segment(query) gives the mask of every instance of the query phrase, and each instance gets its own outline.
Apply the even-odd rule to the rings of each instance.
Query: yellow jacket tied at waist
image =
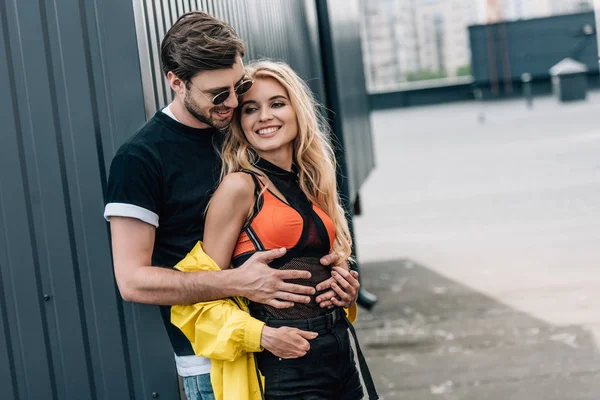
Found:
[[[248,309],[248,300],[242,296],[182,306],[171,306],[171,322],[183,332],[190,342],[196,355],[211,358],[211,381],[216,400],[260,400],[261,396],[253,353],[262,351],[260,344],[264,323],[250,316]],[[219,271],[219,266],[202,250],[202,243],[198,242],[189,254],[174,267],[182,272]],[[354,305],[346,311],[350,321],[355,322],[358,308]]]

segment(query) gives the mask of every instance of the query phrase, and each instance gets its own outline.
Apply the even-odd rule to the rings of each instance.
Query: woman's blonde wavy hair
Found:
[[[308,199],[328,214],[334,222],[336,233],[333,249],[346,259],[350,259],[352,242],[345,213],[340,201],[336,185],[336,164],[334,152],[330,140],[331,133],[325,118],[316,110],[320,105],[305,82],[285,63],[268,60],[261,60],[249,64],[246,68],[247,75],[255,80],[274,78],[286,89],[292,106],[296,114],[298,126],[298,133],[293,143],[294,149],[294,160],[299,172],[299,184]],[[241,127],[241,107],[236,110],[222,149],[222,159],[223,163],[221,179],[227,174],[244,170],[249,170],[260,176],[267,178],[255,165],[258,160],[258,155],[246,138]]]

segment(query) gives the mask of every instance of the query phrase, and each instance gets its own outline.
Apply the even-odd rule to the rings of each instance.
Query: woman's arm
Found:
[[[230,361],[235,359],[245,352],[261,351],[263,347],[282,358],[294,358],[304,356],[310,347],[308,340],[314,339],[318,334],[287,327],[273,328],[264,326],[264,323],[255,319],[238,307],[232,299],[223,299],[217,301],[201,303],[187,306],[176,306],[171,308],[171,322],[180,328],[190,341],[196,354],[210,358]],[[235,173],[226,176],[211,199],[206,221],[203,245],[197,247],[175,267],[184,270],[195,269],[197,265],[205,264],[204,257],[215,263],[222,269],[228,268],[236,244],[243,226],[250,211],[254,204],[254,183],[251,177],[244,173]]]
[[[223,299],[215,301],[199,303],[187,306],[176,306],[171,308],[171,321],[180,328],[190,341],[196,354],[214,359],[225,360],[233,360],[244,352],[261,351],[261,339],[264,323],[253,318],[246,312],[240,309],[233,299]],[[226,176],[218,187],[211,200],[206,219],[203,244],[194,248],[175,268],[186,271],[196,270],[197,266],[206,264],[206,260],[221,269],[228,269],[231,257],[248,213],[254,202],[254,183],[249,175],[242,173],[234,173]]]
[[[222,269],[228,269],[236,245],[247,217],[255,202],[255,183],[249,174],[238,172],[225,176],[212,198],[209,206],[205,224],[203,246],[204,250],[218,265]]]

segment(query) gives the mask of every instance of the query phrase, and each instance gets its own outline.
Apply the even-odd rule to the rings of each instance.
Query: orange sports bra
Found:
[[[261,158],[256,165],[285,197],[286,202],[267,188],[263,184],[252,171],[243,171],[251,175],[255,183],[255,192],[256,200],[253,214],[242,230],[233,254],[232,265],[236,267],[243,264],[254,252],[284,247],[288,250],[284,256],[272,262],[271,267],[281,269],[299,269],[311,272],[311,278],[289,282],[314,287],[331,276],[331,269],[321,265],[319,259],[330,252],[335,238],[335,227],[331,218],[320,208],[310,202],[300,188],[296,171],[286,171]],[[282,310],[256,303],[250,303],[251,314],[280,319],[295,319],[312,318],[328,311],[320,308],[313,299],[321,293],[316,293],[309,304],[297,304],[291,308]]]
[[[246,258],[258,251],[280,248],[292,249],[300,243],[305,222],[302,214],[281,199],[271,191],[267,189],[262,193],[261,203],[250,221],[245,227],[239,238],[233,254],[234,259]],[[327,254],[332,247],[335,236],[335,227],[330,217],[320,208],[313,204],[312,210],[323,224],[327,234],[327,248],[320,246]],[[264,185],[253,175],[257,185],[263,189]],[[236,266],[240,264],[244,261],[238,262]]]

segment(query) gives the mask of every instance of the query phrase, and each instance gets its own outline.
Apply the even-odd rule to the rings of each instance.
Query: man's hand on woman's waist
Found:
[[[265,304],[280,309],[293,307],[294,303],[310,303],[310,296],[316,292],[312,287],[288,283],[284,280],[299,279],[308,279],[312,276],[309,271],[293,270],[280,270],[270,267],[268,263],[283,256],[287,250],[284,249],[276,249],[256,253],[243,264],[231,272],[232,276],[232,282],[231,295],[245,297],[254,302]]]

